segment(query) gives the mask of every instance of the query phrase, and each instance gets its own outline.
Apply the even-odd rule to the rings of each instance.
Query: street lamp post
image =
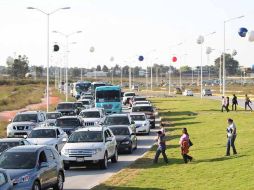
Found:
[[[55,33],[57,33],[65,37],[66,41],[66,68],[65,73],[66,71],[66,78],[65,89],[66,103],[68,100],[68,90],[69,92],[68,85],[68,73],[69,57],[69,37],[75,34],[82,33],[82,31],[77,31],[67,34],[57,31],[52,31]],[[77,42],[73,42],[74,45]]]
[[[225,82],[226,83],[225,79],[226,81],[226,77],[225,62],[226,46],[226,23],[227,23],[234,20],[243,18],[244,17],[242,14],[242,16],[231,18],[227,20],[224,21],[224,41],[223,39],[224,44],[223,59],[223,87],[222,92],[224,97],[225,95],[226,86]]]
[[[62,10],[70,9],[70,7],[66,7],[55,9],[54,11],[50,12],[46,12],[38,8],[32,7],[27,7],[27,9],[34,10],[36,10],[42,13],[47,16],[47,79],[46,94],[46,98],[47,104],[46,102],[47,112],[49,111],[49,48],[50,50],[49,43],[49,21],[50,21],[49,19],[50,15],[51,15],[57,12],[57,11]]]

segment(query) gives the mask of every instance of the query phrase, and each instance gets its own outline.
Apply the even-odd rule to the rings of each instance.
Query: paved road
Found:
[[[95,168],[97,167],[91,168],[74,168],[67,171],[66,172],[66,180],[64,185],[64,189],[67,190],[80,190],[80,189],[84,190],[89,189],[101,183],[125,167],[129,165],[137,159],[141,157],[148,150],[149,150],[154,143],[154,139],[156,136],[156,130],[151,130],[151,132],[149,136],[143,135],[137,137],[138,139],[138,149],[134,151],[131,155],[127,154],[120,155],[118,163],[112,164],[109,161],[109,166],[107,170],[102,170]],[[160,119],[157,119],[157,124],[159,120]]]

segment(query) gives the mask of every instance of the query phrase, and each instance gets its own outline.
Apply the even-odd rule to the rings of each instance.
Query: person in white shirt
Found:
[[[236,136],[237,135],[236,130],[236,126],[233,121],[233,119],[229,118],[228,121],[228,126],[226,132],[227,130],[227,145],[226,156],[230,156],[230,147],[232,147],[233,151],[234,156],[236,153],[237,155],[237,153],[234,142],[235,142]]]

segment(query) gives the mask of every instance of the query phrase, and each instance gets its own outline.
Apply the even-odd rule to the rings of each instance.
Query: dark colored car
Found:
[[[2,138],[4,139],[0,139],[0,154],[6,150],[13,147],[18,146],[27,145],[31,145],[26,139],[20,138]]]
[[[76,106],[74,102],[61,102],[63,103],[59,103],[56,108],[56,111],[62,113],[62,115],[67,116],[77,115],[77,110]]]
[[[62,190],[65,179],[63,164],[62,160],[58,152],[52,147],[41,145],[32,145],[28,146],[20,146],[9,149],[3,153],[0,157],[0,167],[6,170],[10,176],[13,183],[13,190],[39,190],[43,189],[52,188],[52,186],[54,190]]]
[[[79,114],[84,108],[83,103],[81,102],[76,102],[73,104],[75,104],[77,112],[76,111],[77,115],[79,115]]]
[[[84,127],[82,118],[78,116],[65,116],[58,118],[56,121],[56,126],[62,128],[62,129],[68,136],[70,135],[76,130],[81,127]]]
[[[118,126],[120,127],[115,126],[111,126],[109,127],[115,136],[116,138],[118,150],[118,152],[127,152],[131,154],[133,150],[137,148],[137,138],[135,133],[133,133],[132,129],[130,127],[124,126]]]
[[[10,177],[7,172],[6,170],[2,169],[0,169],[0,189],[3,190],[13,190],[13,183],[11,181]]]

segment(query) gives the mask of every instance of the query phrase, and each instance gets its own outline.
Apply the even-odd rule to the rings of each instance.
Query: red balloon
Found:
[[[175,57],[172,57],[172,61],[175,62],[177,61],[177,57],[173,56]]]

